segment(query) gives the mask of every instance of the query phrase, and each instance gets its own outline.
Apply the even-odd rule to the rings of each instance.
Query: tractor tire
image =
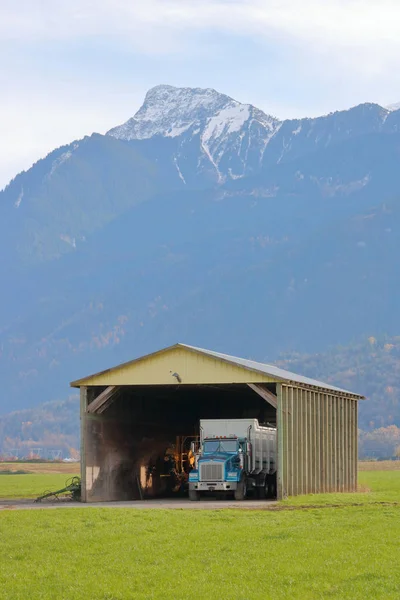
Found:
[[[200,492],[196,490],[189,490],[189,500],[192,501],[199,501],[200,499]]]
[[[247,493],[247,482],[245,477],[243,477],[239,483],[235,491],[234,492],[234,496],[235,500],[240,501],[241,501],[245,500]]]

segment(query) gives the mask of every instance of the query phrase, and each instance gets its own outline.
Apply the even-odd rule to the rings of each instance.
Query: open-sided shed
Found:
[[[362,396],[268,365],[182,344],[176,345],[71,383],[71,386],[80,388],[81,402],[81,454],[82,500],[86,502],[135,499],[141,496],[141,478],[148,479],[150,471],[162,457],[165,447],[179,435],[195,435],[200,418],[254,418],[277,426],[277,498],[307,493],[353,491],[357,490],[357,425],[358,403]],[[154,485],[148,489],[151,496],[161,491]]]

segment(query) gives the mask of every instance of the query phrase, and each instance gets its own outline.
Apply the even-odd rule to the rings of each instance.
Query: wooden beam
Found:
[[[271,405],[276,409],[277,409],[277,397],[271,392],[260,384],[258,384],[248,383],[247,385],[267,402]]]
[[[87,413],[101,413],[110,405],[110,401],[118,390],[118,386],[109,386],[102,392],[88,405],[87,409]]]

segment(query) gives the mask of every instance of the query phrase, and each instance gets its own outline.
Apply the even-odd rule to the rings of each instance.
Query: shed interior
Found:
[[[230,418],[257,418],[260,423],[276,426],[276,409],[246,384],[184,385],[168,385],[122,386],[102,414],[85,414],[83,435],[85,442],[86,468],[86,491],[90,500],[117,501],[159,497],[174,494],[174,480],[169,473],[170,466],[166,457],[167,450],[177,443],[177,435],[186,438],[186,450],[190,445],[190,441],[199,434],[199,419]],[[87,399],[89,404],[104,391],[104,387],[87,387]],[[262,385],[276,396],[276,383]]]

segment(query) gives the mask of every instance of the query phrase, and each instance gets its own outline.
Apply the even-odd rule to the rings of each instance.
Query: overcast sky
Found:
[[[140,106],[147,89],[161,83],[179,86],[212,87],[241,101],[251,103],[278,117],[315,116],[368,101],[385,105],[400,101],[400,0],[220,0],[0,0],[0,188],[19,172],[56,147],[96,131],[102,133],[132,116]]]

